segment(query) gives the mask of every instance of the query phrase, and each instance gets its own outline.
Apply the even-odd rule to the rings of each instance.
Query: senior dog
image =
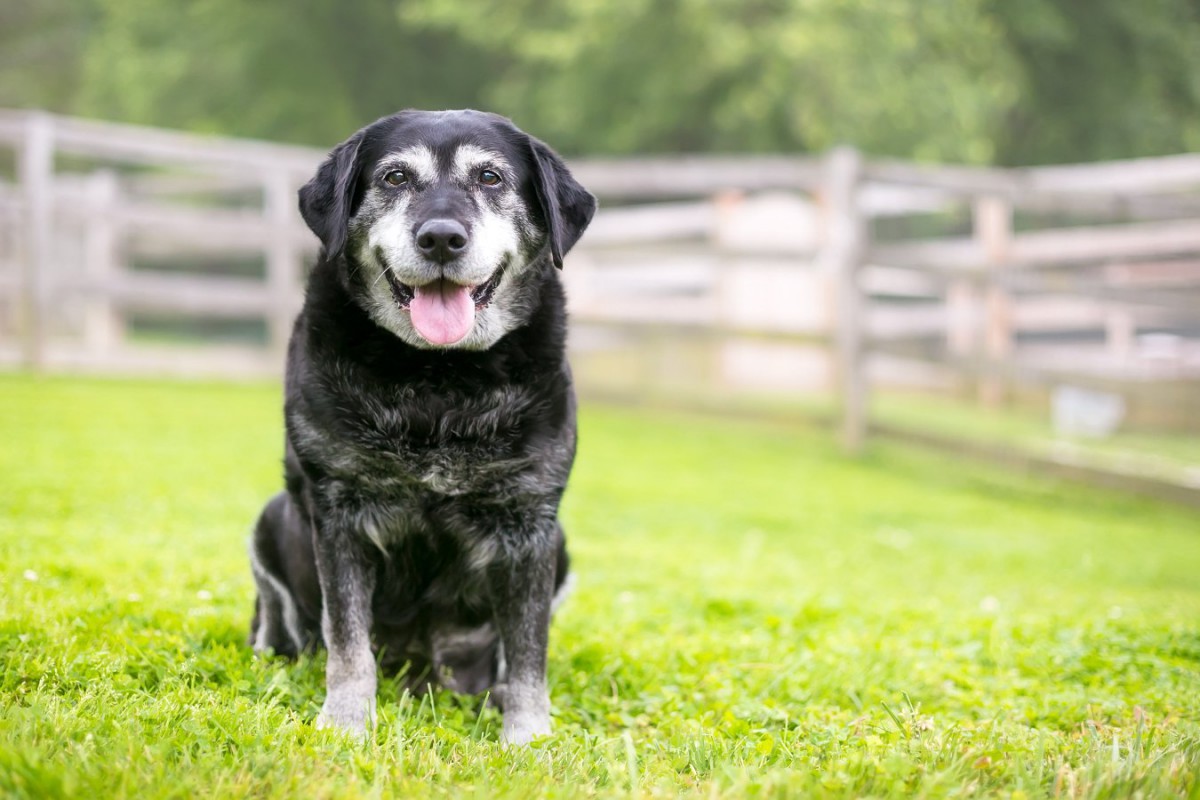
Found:
[[[299,194],[301,215],[323,244],[289,346],[287,359],[285,489],[267,502],[252,537],[251,560],[258,593],[250,640],[254,650],[291,656],[323,645],[328,651],[325,700],[317,724],[364,735],[374,723],[377,659],[385,670],[409,665],[408,680],[413,689],[436,683],[467,694],[488,691],[503,711],[502,741],[518,745],[550,731],[546,665],[549,620],[568,583],[568,559],[558,513],[576,446],[575,399],[565,353],[565,301],[557,270],[594,215],[596,203],[551,149],[498,115],[469,111],[403,111],[366,126],[334,149]]]

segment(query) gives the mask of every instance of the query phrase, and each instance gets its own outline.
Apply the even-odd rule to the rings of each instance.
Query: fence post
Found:
[[[826,226],[822,258],[823,265],[835,282],[836,328],[835,337],[836,359],[836,378],[841,409],[840,435],[843,448],[850,454],[861,452],[867,436],[869,391],[866,367],[864,298],[857,282],[865,245],[866,225],[857,200],[863,168],[861,155],[852,147],[838,147],[826,156],[824,187]]]
[[[47,113],[31,112],[27,117],[23,142],[20,149],[18,171],[26,211],[24,242],[24,304],[23,358],[27,367],[36,371],[44,369],[47,332],[47,289],[51,260],[53,203],[54,143],[53,120]]]
[[[1132,312],[1129,308],[1111,304],[1104,316],[1105,340],[1109,356],[1119,363],[1127,362],[1131,357],[1133,353],[1137,329],[1137,323]]]
[[[983,248],[988,271],[984,300],[983,355],[987,366],[993,368],[1012,356],[1013,349],[1013,320],[1012,299],[1009,292],[999,280],[999,274],[1005,267],[1009,258],[1012,235],[1012,205],[1003,198],[991,195],[978,197],[973,204],[974,235]],[[996,375],[993,370],[987,370],[979,389],[980,402],[987,407],[999,407],[1004,402],[1006,391],[1005,381]]]
[[[980,310],[980,289],[975,279],[956,277],[947,282],[945,295],[946,315],[946,349],[952,359],[964,362],[977,357],[977,347]],[[970,395],[978,383],[973,378],[966,376],[956,381],[957,389],[964,399]],[[956,375],[963,376],[962,372],[956,370]]]
[[[737,327],[737,312],[731,299],[731,286],[736,279],[735,273],[739,266],[736,257],[736,248],[729,245],[730,225],[735,222],[739,208],[745,200],[745,192],[727,189],[712,195],[711,200],[714,212],[713,223],[708,239],[716,257],[717,265],[716,278],[710,289],[713,294],[714,324],[720,328],[731,329]],[[712,337],[709,358],[709,373],[706,377],[706,389],[725,390],[730,388],[728,361],[731,353],[736,351],[737,338],[729,336]]]
[[[111,353],[123,336],[124,324],[114,304],[112,293],[119,267],[117,262],[118,234],[113,214],[118,202],[118,182],[115,172],[106,169],[96,171],[89,176],[87,185],[88,209],[84,238],[84,269],[88,279],[87,301],[84,312],[84,342],[86,350],[94,357],[103,358]]]
[[[268,347],[279,356],[285,352],[290,335],[295,311],[292,302],[298,280],[299,253],[292,235],[292,220],[296,206],[295,195],[289,173],[283,170],[273,170],[264,177],[264,213],[269,225],[269,236],[266,254],[266,274],[270,300],[267,316]]]

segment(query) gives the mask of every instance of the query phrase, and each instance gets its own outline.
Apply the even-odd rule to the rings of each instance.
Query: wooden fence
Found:
[[[312,238],[295,211],[295,190],[311,174],[321,154],[306,149],[204,137],[30,113],[0,113],[0,146],[8,145],[15,153],[17,182],[0,188],[0,218],[9,222],[7,235],[0,238],[0,288],[6,349],[0,356],[39,369],[218,371],[244,372],[267,371],[281,352],[301,296],[302,264],[315,250]],[[167,315],[262,318],[269,330],[267,352],[173,353],[171,349],[129,347],[123,336],[127,316],[140,312]],[[173,259],[185,254],[198,262],[241,257],[261,260],[260,274],[249,276],[193,271],[134,269],[138,260]]]
[[[1200,154],[1123,162],[1020,170],[948,169],[888,163],[862,164],[848,180],[858,187],[882,185],[917,186],[942,192],[947,212],[958,211],[969,222],[965,235],[924,236],[894,241],[866,238],[843,279],[861,300],[875,287],[905,275],[913,280],[912,296],[920,301],[901,310],[871,305],[854,321],[841,322],[865,333],[848,346],[859,353],[845,358],[856,362],[872,352],[929,360],[978,378],[982,402],[996,405],[1013,382],[1066,382],[1103,391],[1119,391],[1134,382],[1196,381],[1200,369]],[[1056,345],[1049,333],[1098,331],[1095,345]],[[866,414],[847,414],[844,438],[852,449],[867,427]],[[1154,343],[1169,345],[1170,352],[1154,352]],[[848,377],[850,393],[862,390]],[[1023,341],[1021,334],[1041,335]]]
[[[1185,426],[1200,413],[1200,155],[1018,170],[933,166],[865,159],[851,149],[837,149],[821,157],[691,157],[576,161],[571,168],[602,200],[602,210],[564,272],[573,318],[572,348],[586,382],[602,390],[643,393],[658,382],[675,380],[692,398],[732,392],[837,392],[842,442],[856,452],[872,429],[871,390],[881,385],[908,384],[970,394],[993,406],[1026,388],[1068,385],[1119,393],[1169,384]],[[296,213],[296,192],[324,155],[318,150],[208,137],[23,112],[0,112],[0,362],[39,370],[244,375],[276,375],[316,242]],[[179,339],[190,320],[219,340],[202,345]]]

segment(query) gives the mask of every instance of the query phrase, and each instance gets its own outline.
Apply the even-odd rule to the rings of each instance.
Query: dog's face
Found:
[[[498,115],[474,111],[404,111],[374,122],[337,147],[300,192],[300,210],[310,228],[321,238],[327,260],[340,266],[343,283],[376,323],[414,347],[485,350],[526,319],[534,308],[541,271],[562,266],[562,259],[586,229],[596,208],[595,199],[574,180],[558,155]]]

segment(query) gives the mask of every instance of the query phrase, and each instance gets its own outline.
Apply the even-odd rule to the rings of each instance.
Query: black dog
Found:
[[[409,663],[413,686],[435,682],[466,693],[491,690],[504,712],[503,741],[521,744],[551,729],[545,671],[549,620],[567,580],[568,559],[557,512],[576,450],[575,401],[566,357],[564,297],[556,268],[587,227],[597,206],[553,151],[500,116],[472,111],[404,111],[367,126],[336,148],[300,192],[300,211],[324,245],[289,345],[286,386],[286,489],[266,504],[252,540],[252,564],[258,592],[251,637],[255,650],[291,655],[323,644],[328,650],[327,695],[317,723],[363,735],[374,721],[377,655],[386,669]]]

